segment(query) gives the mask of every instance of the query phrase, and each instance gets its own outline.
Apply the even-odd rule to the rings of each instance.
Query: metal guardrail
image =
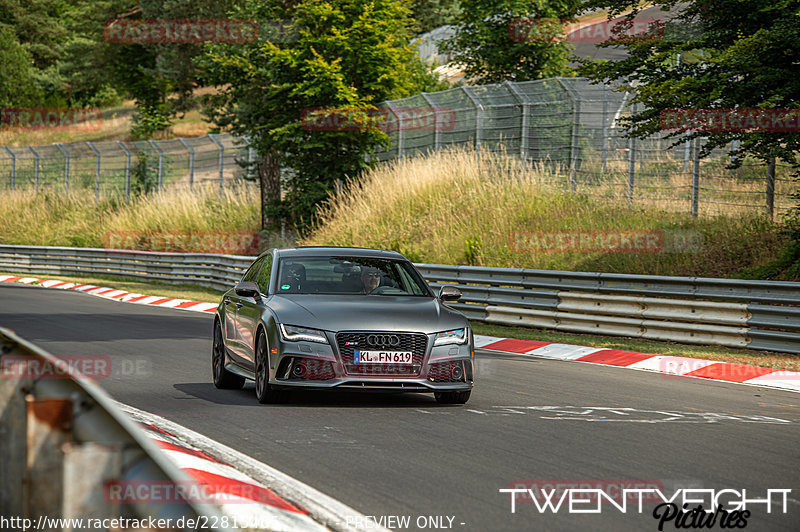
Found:
[[[628,336],[705,345],[717,345],[800,354],[800,283],[692,277],[676,277],[422,264],[415,265],[435,289],[446,284],[457,286],[463,293],[462,300],[452,305],[472,319],[506,325],[519,325],[585,333]],[[238,281],[254,257],[229,255],[165,253],[75,248],[0,245],[0,271],[60,275],[113,275],[174,283],[187,283],[225,290]]]
[[[176,495],[160,502],[156,497],[142,500],[127,500],[122,504],[108,496],[109,485],[166,487],[191,481],[187,475],[171,462],[132,420],[120,410],[113,401],[99,386],[75,371],[67,361],[61,360],[20,338],[7,329],[0,328],[0,476],[0,517],[20,519],[19,529],[23,529],[23,519],[29,520],[25,530],[65,530],[98,528],[86,525],[86,519],[168,520],[175,530],[194,530],[200,518],[214,524],[224,522],[214,506],[196,501],[188,502]],[[83,527],[65,523],[57,519],[84,519]]]

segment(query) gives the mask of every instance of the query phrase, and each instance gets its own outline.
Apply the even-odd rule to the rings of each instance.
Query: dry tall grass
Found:
[[[724,217],[693,218],[684,212],[675,212],[638,202],[631,205],[621,199],[619,187],[612,185],[579,186],[577,193],[567,190],[565,171],[541,165],[523,171],[515,158],[463,150],[452,150],[387,163],[365,175],[359,182],[344,190],[322,207],[319,225],[303,243],[310,245],[347,245],[396,249],[415,261],[497,266],[682,275],[732,275],[744,268],[762,265],[775,257],[786,241],[776,227],[759,215],[740,214]],[[565,231],[570,230],[649,230],[700,236],[702,243],[679,252],[661,253],[533,253],[515,249],[512,240],[513,231]]]
[[[103,197],[96,205],[93,193],[88,191],[74,191],[67,194],[56,189],[38,193],[32,190],[0,191],[0,243],[15,244],[96,247],[103,247],[104,235],[110,231],[130,231],[144,233],[163,231],[226,231],[257,230],[259,226],[258,192],[255,187],[230,187],[220,192],[217,186],[195,187],[193,192],[177,187],[155,194],[134,198],[127,204],[121,196]]]

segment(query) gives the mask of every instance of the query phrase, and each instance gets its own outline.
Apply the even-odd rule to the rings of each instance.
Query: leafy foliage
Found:
[[[632,135],[643,137],[659,131],[661,111],[679,108],[699,109],[714,108],[799,108],[800,101],[800,2],[796,0],[695,0],[680,3],[676,0],[660,0],[652,3],[681,13],[679,17],[665,25],[663,39],[632,39],[619,44],[627,49],[630,56],[620,61],[585,62],[580,71],[594,80],[612,82],[625,79],[637,85],[633,90],[634,102],[642,103],[647,110],[633,116],[630,122]],[[735,140],[741,141],[740,150],[741,155],[751,154],[765,162],[775,156],[794,163],[800,146],[800,133],[722,131],[718,132],[696,131],[690,137],[708,137],[704,153]],[[636,15],[637,0],[588,0],[588,7],[609,9],[613,15],[632,8],[631,18]],[[672,136],[684,135],[677,130]],[[684,60],[676,61],[679,53]]]
[[[515,25],[523,20],[561,23],[574,18],[582,4],[582,0],[539,0],[535,2],[528,0],[461,0],[461,11],[456,21],[459,26],[456,35],[443,43],[441,49],[453,53],[454,61],[462,66],[468,80],[475,83],[493,83],[505,81],[525,81],[569,74],[570,70],[567,65],[571,45],[558,39],[534,38],[530,35],[514,36]]]
[[[281,31],[261,35],[256,43],[211,45],[200,64],[209,80],[220,88],[220,93],[208,97],[205,111],[216,124],[248,137],[260,156],[277,155],[282,167],[290,169],[285,175],[286,189],[282,199],[274,197],[267,207],[271,219],[288,221],[301,230],[311,225],[318,205],[327,198],[335,183],[355,177],[369,165],[364,156],[389,139],[370,119],[353,128],[310,128],[304,120],[305,112],[322,109],[351,116],[366,116],[383,100],[437,88],[436,80],[424,67],[409,46],[409,11],[405,4],[394,0],[376,0],[366,3],[359,0],[302,0],[290,2],[248,0],[231,18],[284,21]]]

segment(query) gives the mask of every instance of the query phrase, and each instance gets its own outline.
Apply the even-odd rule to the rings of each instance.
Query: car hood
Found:
[[[405,296],[351,295],[310,295],[274,296],[269,300],[269,305],[276,314],[277,321],[282,323],[337,332],[348,330],[387,330],[432,333],[464,327],[468,323],[464,316],[444,306],[436,298]]]

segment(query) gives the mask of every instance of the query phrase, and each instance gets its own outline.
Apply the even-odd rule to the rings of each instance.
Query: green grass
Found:
[[[800,355],[729,348],[717,346],[697,346],[624,337],[608,337],[585,334],[574,334],[519,327],[509,327],[472,321],[471,325],[475,334],[481,335],[581,345],[655,354],[705,359],[778,368],[785,370],[800,371]]]

